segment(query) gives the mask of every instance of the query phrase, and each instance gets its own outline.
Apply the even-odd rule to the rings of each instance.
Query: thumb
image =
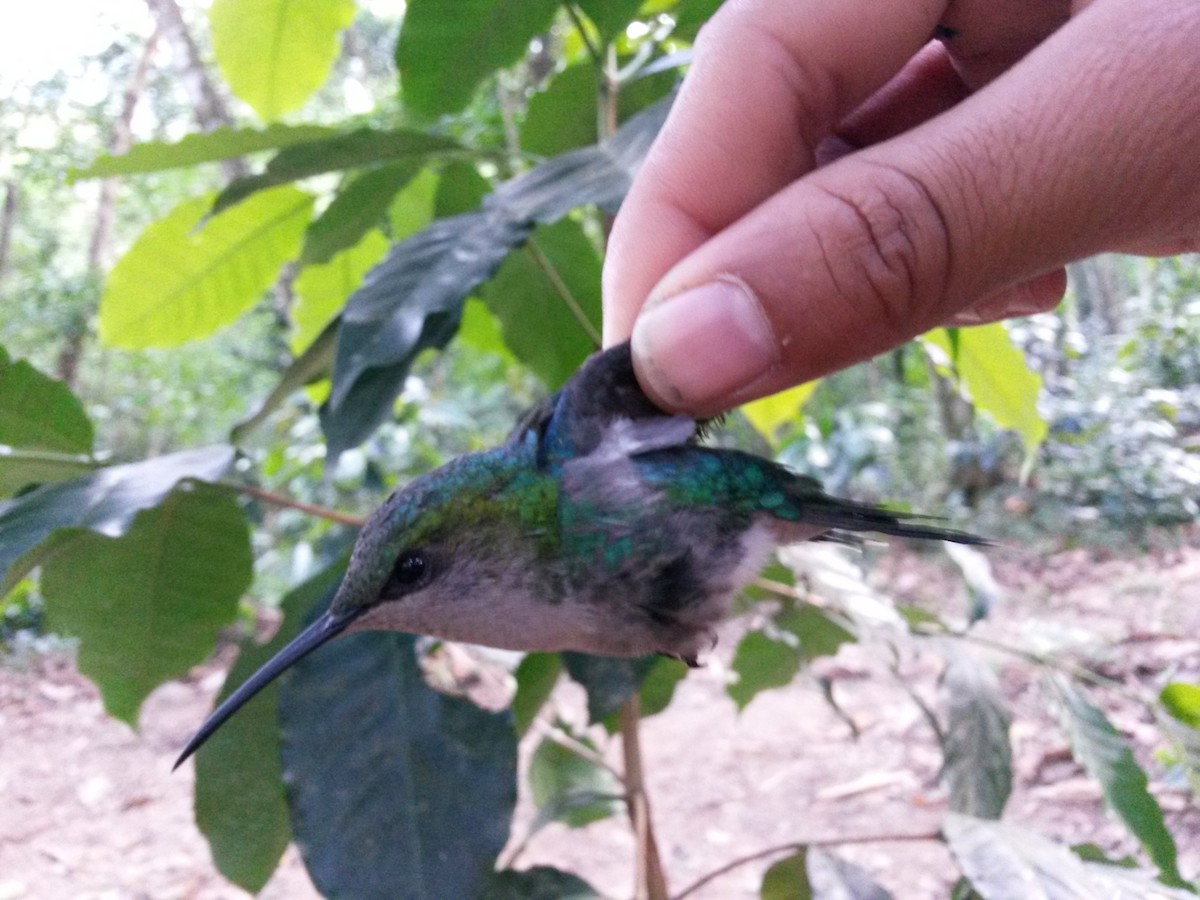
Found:
[[[1096,1],[1004,75],[944,114],[898,137],[848,156],[795,181],[693,251],[666,274],[651,293],[632,330],[635,365],[644,387],[666,407],[708,415],[873,356],[949,320],[972,321],[1052,307],[1062,288],[1061,267],[1068,261],[1135,241],[1167,241],[1200,231],[1200,181],[1178,160],[1200,141],[1200,120],[1190,102],[1200,91],[1200,68],[1193,57],[1200,21],[1188,3]]]

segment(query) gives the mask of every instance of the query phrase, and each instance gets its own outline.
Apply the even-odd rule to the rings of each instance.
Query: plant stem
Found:
[[[637,842],[637,867],[635,887],[635,900],[667,900],[669,896],[653,829],[648,798],[645,789],[639,738],[640,716],[640,700],[636,691],[619,710],[619,728],[622,742],[628,810]]]
[[[735,859],[701,877],[674,896],[671,900],[681,900],[712,881],[741,866],[775,854],[809,848],[850,844],[893,842],[928,841],[940,840],[941,836],[939,831],[911,834],[882,834],[810,839],[803,841],[795,841],[767,848],[746,856]]]
[[[342,512],[325,507],[307,503],[278,493],[244,484],[223,480],[218,483],[222,486],[250,496],[272,505],[296,509],[327,520],[360,528],[365,523],[365,517]]]
[[[604,61],[601,51],[592,41],[582,17],[575,3],[564,3],[564,9],[578,33],[589,55],[598,71],[602,69]]]

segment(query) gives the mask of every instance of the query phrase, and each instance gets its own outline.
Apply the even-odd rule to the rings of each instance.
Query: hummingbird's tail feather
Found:
[[[937,520],[930,517],[907,515],[872,505],[832,497],[823,493],[814,494],[811,480],[797,477],[792,491],[786,491],[791,502],[772,512],[777,518],[809,526],[820,526],[830,529],[824,539],[854,541],[854,533],[869,532],[915,539],[940,540],[971,545],[986,545],[992,543],[986,539],[970,533],[931,524]]]

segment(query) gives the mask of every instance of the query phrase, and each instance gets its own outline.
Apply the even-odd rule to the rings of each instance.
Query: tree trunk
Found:
[[[8,271],[12,235],[16,221],[19,203],[19,188],[15,180],[10,180],[4,184],[4,196],[3,205],[0,209],[0,283],[2,283]]]

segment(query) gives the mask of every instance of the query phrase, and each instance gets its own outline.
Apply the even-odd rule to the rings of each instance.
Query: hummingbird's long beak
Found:
[[[346,629],[362,612],[362,608],[338,613],[328,610],[303,631],[242,684],[213,712],[192,737],[173,766],[174,771],[190,756],[227,720],[250,699],[296,662]]]

